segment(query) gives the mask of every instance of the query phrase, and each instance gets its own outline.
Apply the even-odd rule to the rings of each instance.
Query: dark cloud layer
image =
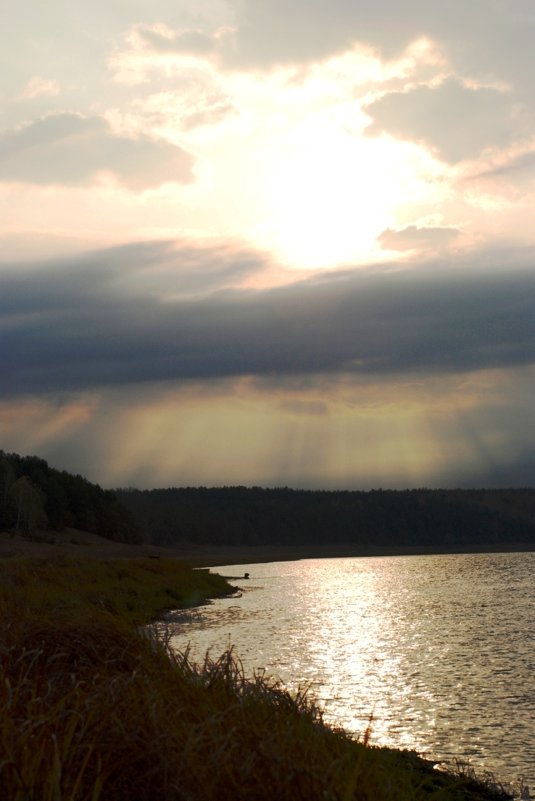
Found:
[[[350,373],[371,376],[411,373],[446,373],[525,364],[535,362],[535,272],[522,254],[504,253],[492,257],[483,254],[457,266],[436,263],[396,270],[388,267],[329,273],[285,287],[261,291],[229,290],[229,281],[263,268],[262,258],[246,251],[212,248],[197,250],[150,242],[96,253],[75,260],[1,269],[0,324],[2,343],[0,371],[3,395],[60,392],[159,380],[208,379],[249,374],[270,379],[297,374]]]
[[[491,488],[516,487],[526,487],[533,488],[535,484],[535,452],[533,448],[523,450],[511,463],[495,464],[478,472],[470,471],[456,479],[457,486],[464,488],[482,487]]]
[[[160,185],[166,181],[187,182],[192,180],[193,157],[180,148],[165,141],[157,141],[147,138],[130,138],[115,134],[106,120],[101,117],[84,117],[70,112],[44,117],[0,136],[0,180],[15,181],[37,184],[81,185],[92,181],[99,172],[113,173],[119,182],[132,189],[138,190]]]

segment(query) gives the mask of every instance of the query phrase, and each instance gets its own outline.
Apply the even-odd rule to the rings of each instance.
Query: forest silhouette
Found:
[[[328,491],[251,487],[136,489],[105,490],[81,476],[51,468],[43,458],[0,452],[0,530],[30,534],[33,530],[60,530],[70,527],[88,531],[118,542],[151,544],[160,546],[195,545],[240,546],[352,546],[363,550],[413,548],[444,550],[487,546],[491,549],[535,548],[535,489],[433,489],[350,491]]]

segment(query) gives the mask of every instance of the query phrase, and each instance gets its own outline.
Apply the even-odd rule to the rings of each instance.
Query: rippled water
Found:
[[[231,643],[248,671],[261,669],[280,678],[290,689],[307,684],[325,709],[326,718],[356,733],[365,731],[372,714],[372,743],[411,748],[444,762],[460,756],[479,770],[490,770],[506,782],[521,776],[535,789],[535,553],[328,559],[211,568],[225,575],[251,574],[251,580],[234,582],[244,589],[241,597],[217,601],[193,614],[172,640],[178,650],[191,643],[195,657],[202,658],[208,649],[216,657]]]

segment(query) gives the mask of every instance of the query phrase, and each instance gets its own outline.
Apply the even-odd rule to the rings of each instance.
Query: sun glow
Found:
[[[410,160],[414,155],[409,147],[386,139],[374,140],[356,136],[335,127],[311,122],[294,133],[274,157],[266,182],[268,187],[266,207],[267,222],[255,232],[261,245],[275,248],[280,257],[297,267],[306,268],[330,267],[350,263],[358,263],[384,257],[377,244],[378,235],[396,220],[395,210],[401,203],[415,201],[430,189],[414,172]]]
[[[286,266],[303,269],[326,268],[387,258],[376,240],[384,230],[420,216],[422,205],[439,203],[446,189],[439,179],[444,170],[423,147],[384,135],[369,137],[366,104],[381,91],[382,84],[409,70],[406,62],[384,64],[373,54],[356,50],[317,64],[306,71],[280,67],[264,73],[241,71],[218,74],[212,62],[199,60],[195,72],[182,56],[172,56],[177,76],[177,89],[153,93],[138,101],[135,110],[144,126],[153,121],[152,134],[174,142],[196,156],[195,183],[186,187],[173,186],[176,215],[182,226],[201,228],[221,236],[241,237],[267,251]],[[197,118],[211,122],[192,125],[183,107],[192,92],[196,98]],[[179,88],[181,74],[188,75],[188,86]],[[213,116],[217,99],[217,119]]]
[[[386,258],[376,239],[385,229],[396,224],[410,209],[437,202],[445,187],[436,179],[443,169],[427,151],[415,144],[396,140],[388,136],[371,137],[365,132],[369,121],[362,101],[355,98],[355,88],[344,75],[326,72],[312,72],[300,85],[275,73],[259,85],[243,78],[232,85],[234,105],[241,110],[240,118],[227,122],[229,129],[210,156],[225,185],[235,190],[222,207],[231,209],[235,220],[254,243],[272,252],[288,266],[305,269],[331,267]],[[235,136],[228,137],[233,127]]]

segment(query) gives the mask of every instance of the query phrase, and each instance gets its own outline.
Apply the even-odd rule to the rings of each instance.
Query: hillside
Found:
[[[125,543],[141,542],[141,532],[130,514],[117,498],[115,493],[90,482],[83,477],[49,467],[46,461],[35,456],[26,456],[0,451],[0,530],[28,535],[36,531],[60,531],[70,528],[78,529],[112,540]]]

